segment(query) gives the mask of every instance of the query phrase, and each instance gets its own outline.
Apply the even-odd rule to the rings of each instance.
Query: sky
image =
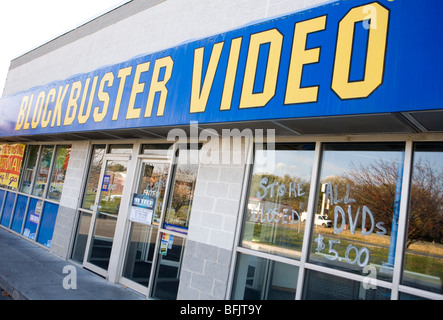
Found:
[[[117,7],[129,1],[130,0],[77,0],[73,1],[61,0],[2,0],[0,3],[0,96],[2,95],[10,63],[14,59],[31,50],[91,20],[96,17]]]

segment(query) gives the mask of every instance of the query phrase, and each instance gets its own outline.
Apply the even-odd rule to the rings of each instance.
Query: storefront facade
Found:
[[[308,9],[286,1],[244,2],[228,1],[224,4],[200,4],[185,10],[181,1],[131,2],[12,62],[4,96],[0,101],[2,153],[1,227],[8,229],[85,268],[154,299],[443,299],[443,134],[441,45],[432,38],[442,28],[434,17],[442,6],[435,0],[425,6],[411,1],[308,1]],[[153,25],[172,18],[182,30],[168,37]],[[150,35],[151,46],[133,49],[142,35]],[[49,68],[64,60],[70,73],[60,68]],[[198,25],[207,24],[211,37],[199,30]],[[133,50],[142,50],[136,58],[126,60]],[[220,13],[237,12],[233,17]]]

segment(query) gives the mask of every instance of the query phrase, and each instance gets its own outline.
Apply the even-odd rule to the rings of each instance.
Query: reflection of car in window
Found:
[[[314,223],[316,225],[321,225],[323,227],[332,227],[332,222],[333,221],[329,220],[328,216],[324,215],[317,215],[316,213]]]
[[[332,227],[332,222],[327,215],[325,215],[315,214],[315,217],[314,224],[317,225],[324,227],[328,227],[328,228]],[[305,221],[307,217],[307,212],[303,212],[301,216],[301,221]]]

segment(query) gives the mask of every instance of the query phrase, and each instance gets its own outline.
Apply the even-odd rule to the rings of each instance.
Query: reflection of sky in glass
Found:
[[[287,150],[265,151],[257,150],[254,165],[254,173],[264,173],[277,175],[282,177],[287,174],[291,177],[296,177],[310,182],[311,172],[313,161],[314,151],[303,151]]]
[[[438,168],[440,172],[443,168],[443,152],[422,152],[416,151],[414,154],[414,163],[420,162],[425,163],[429,163],[430,165],[433,169],[437,169]]]
[[[386,161],[398,163],[401,159],[401,153],[397,151],[391,152],[393,151],[324,151],[323,156],[322,165],[321,178],[324,179],[333,175],[337,175],[341,176],[350,169],[352,165],[358,168],[361,167],[366,167],[377,161]]]

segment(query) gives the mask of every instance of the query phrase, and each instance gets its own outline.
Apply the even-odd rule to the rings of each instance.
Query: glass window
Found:
[[[40,146],[34,145],[32,145],[27,147],[26,162],[21,178],[20,183],[20,191],[29,194],[31,190],[32,179],[34,174],[34,170],[37,162],[38,157],[38,153]]]
[[[311,244],[310,261],[319,264],[359,274],[365,274],[365,266],[374,267],[377,278],[388,280],[392,278],[392,270],[394,262],[402,178],[403,174],[404,144],[396,143],[358,143],[350,144],[340,143],[338,144],[325,144],[323,149],[320,176],[321,187],[318,191],[318,198],[315,217],[307,217],[313,219],[313,235]]]
[[[132,144],[120,144],[116,145],[110,145],[109,147],[109,151],[107,151],[111,154],[132,154],[132,150],[133,146]]]
[[[168,155],[168,151],[172,150],[174,145],[170,144],[143,144],[141,148],[141,154],[146,155],[154,155],[152,156],[159,155]]]
[[[49,177],[49,172],[53,154],[54,150],[54,146],[43,146],[41,152],[40,161],[35,182],[33,189],[32,194],[40,197],[44,195],[45,188]]]
[[[44,207],[41,218],[41,221],[38,232],[37,242],[44,245],[49,248],[51,247],[52,239],[53,234],[56,220],[59,207],[59,205],[54,203],[46,202],[44,205]]]
[[[99,182],[103,160],[105,153],[105,145],[95,145],[92,152],[91,161],[88,173],[87,183],[85,193],[83,197],[82,208],[90,210],[93,210],[98,187],[99,187]]]
[[[1,225],[5,226],[5,227],[9,228],[9,227],[13,213],[14,208],[17,194],[14,192],[7,192],[6,198],[3,207],[3,211],[1,217]]]
[[[260,148],[256,148],[249,191],[249,197],[244,219],[241,246],[255,250],[271,253],[296,259],[300,258],[303,239],[306,213],[309,194],[311,174],[314,157],[315,144],[287,144],[283,145],[276,145],[276,150],[264,150]]]
[[[237,261],[236,274],[232,294],[232,300],[294,300],[296,292],[298,277],[298,267],[267,259],[240,253]]]
[[[139,194],[143,194],[155,198],[155,207],[152,220],[152,224],[156,225],[160,224],[161,213],[165,196],[165,192],[169,170],[169,164],[165,163],[143,163],[142,172],[139,184],[138,191]]]
[[[147,287],[149,284],[151,272],[156,255],[155,251],[156,243],[159,237],[159,233],[158,229],[165,195],[165,191],[169,169],[169,163],[157,163],[143,162],[141,169],[141,175],[137,189],[137,193],[150,197],[153,201],[152,207],[154,207],[154,211],[152,221],[144,221],[144,223],[132,222],[131,227],[130,236],[128,244],[123,272],[123,276],[139,284]],[[152,225],[147,224],[152,222]],[[172,280],[174,282],[179,280]]]
[[[127,174],[128,160],[107,160],[105,167],[104,174],[101,184],[99,200],[98,201],[98,211],[93,222],[94,228],[91,240],[91,245],[89,253],[88,262],[107,270],[109,265],[114,238],[115,231],[125,183]]]
[[[410,194],[409,215],[409,223],[407,237],[402,283],[414,287],[442,294],[443,290],[443,179],[443,143],[417,143],[414,148],[413,165]]]
[[[156,275],[153,288],[152,297],[164,300],[176,300],[178,291],[182,257],[185,249],[186,239],[166,233],[162,233],[160,243],[158,255]]]
[[[23,231],[23,235],[28,238],[32,240],[35,240],[38,224],[39,226],[42,211],[44,202],[42,201],[44,200],[40,200],[33,198],[30,199],[30,200],[25,226]]]
[[[386,289],[379,286],[375,286],[368,283],[361,282],[335,276],[311,270],[306,270],[303,298],[305,300],[390,300],[391,293],[389,289]]]
[[[126,256],[125,265],[123,271],[123,276],[146,287],[148,286],[152,267],[155,250],[155,247],[158,236],[158,228],[138,223],[132,223],[131,231]]]
[[[165,229],[187,234],[194,192],[196,184],[198,168],[198,164],[178,164],[175,173],[172,195],[166,214],[164,225]]]
[[[28,196],[19,195],[18,194],[17,199],[15,206],[13,220],[11,227],[12,230],[18,233],[21,233],[22,229],[23,222],[25,217],[26,208],[28,203]]]
[[[421,297],[406,293],[400,293],[400,298],[398,299],[403,300],[428,300],[428,299]]]
[[[79,220],[77,226],[76,236],[75,238],[71,256],[72,259],[78,262],[83,263],[87,242],[89,231],[90,226],[92,218],[92,214],[85,212],[80,212]]]
[[[71,149],[71,146],[57,146],[56,153],[55,162],[52,169],[52,175],[50,181],[49,191],[47,198],[55,200],[60,200],[66,173],[69,161]]]

